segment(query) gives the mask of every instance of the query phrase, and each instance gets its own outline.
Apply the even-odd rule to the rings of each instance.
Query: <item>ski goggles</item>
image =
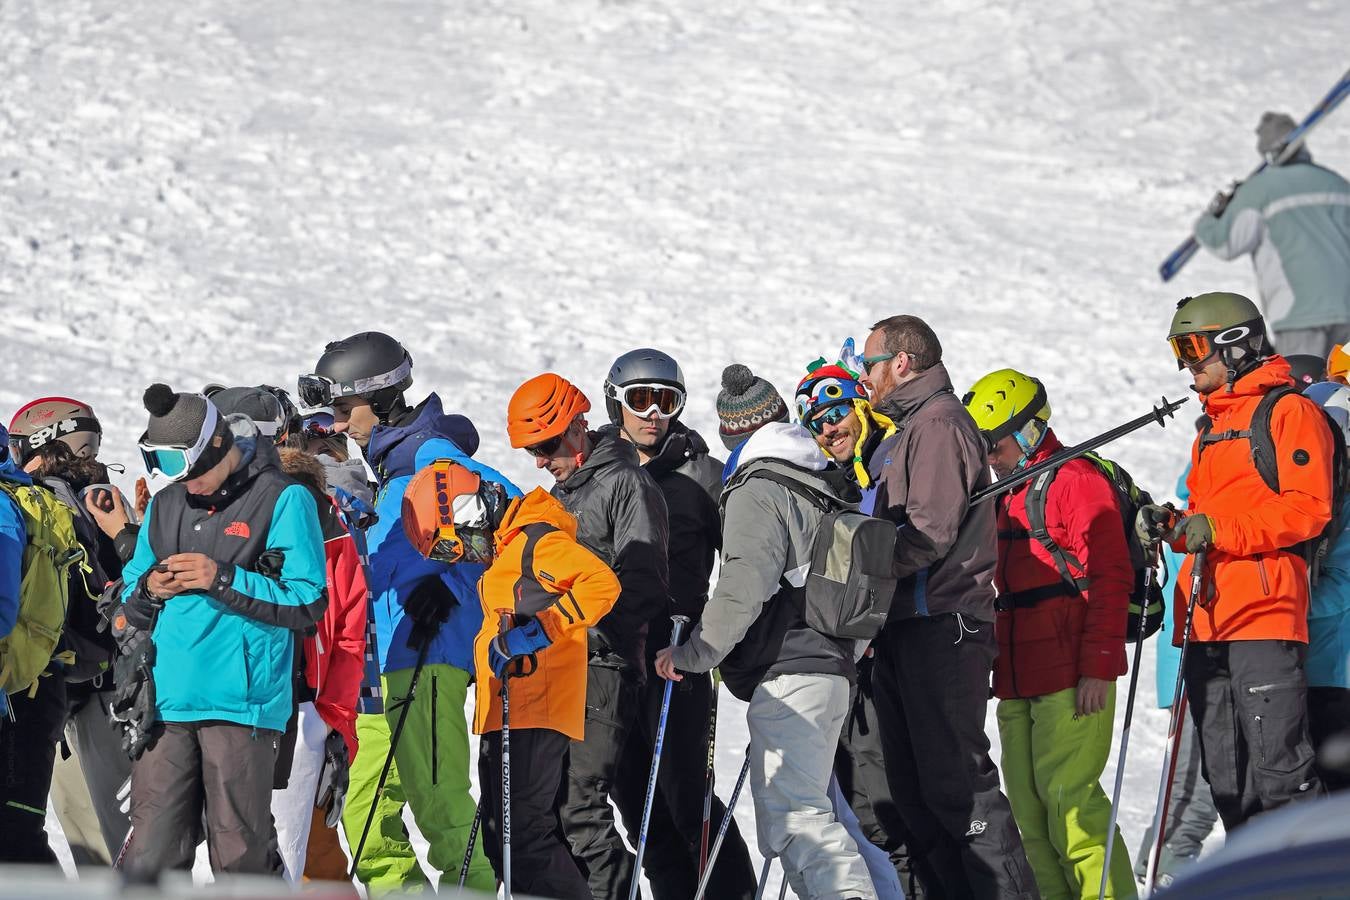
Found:
[[[1215,347],[1207,334],[1198,332],[1169,337],[1169,343],[1178,362],[1178,369],[1196,365],[1212,356],[1215,351]]]
[[[461,562],[491,562],[493,557],[491,523],[488,508],[481,495],[482,481],[476,473],[448,460],[438,460],[413,479],[406,490],[402,516],[404,529],[421,555],[429,559],[450,564]]]
[[[565,437],[565,433],[553,437],[539,443],[522,448],[530,455],[537,458],[546,458],[551,457],[557,454],[562,444]]]
[[[321,438],[335,435],[334,426],[335,421],[333,414],[328,412],[318,412],[304,417],[302,431],[305,436],[311,438]]]
[[[151,475],[159,475],[173,482],[185,479],[203,454],[215,432],[219,417],[218,411],[213,403],[207,402],[202,428],[195,442],[191,445],[160,445],[147,443],[148,432],[141,437],[138,446],[146,471]]]
[[[826,425],[839,425],[853,410],[852,403],[842,402],[828,407],[812,418],[805,420],[805,424],[809,431],[817,435],[822,434]]]
[[[621,386],[609,386],[608,391],[612,399],[617,400],[623,408],[639,418],[646,419],[654,413],[662,419],[669,419],[680,413],[686,403],[686,392],[670,384],[650,383],[638,383]]]
[[[403,362],[392,371],[370,377],[340,382],[326,376],[315,374],[300,375],[297,382],[298,395],[305,406],[312,407],[331,406],[335,398],[370,394],[381,389],[396,386],[410,376],[412,364],[410,358],[405,358]]]

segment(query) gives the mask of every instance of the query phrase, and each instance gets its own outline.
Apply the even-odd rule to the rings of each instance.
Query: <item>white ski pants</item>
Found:
[[[317,712],[312,702],[299,703],[296,742],[291,770],[287,788],[272,791],[271,807],[285,878],[294,885],[301,882],[305,866],[308,843],[319,778],[324,760],[325,743],[330,729]]]

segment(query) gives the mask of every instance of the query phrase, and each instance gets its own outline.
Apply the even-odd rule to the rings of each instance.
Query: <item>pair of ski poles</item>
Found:
[[[1144,886],[1145,897],[1152,892],[1165,836],[1164,829],[1185,719],[1186,705],[1184,670],[1195,609],[1202,595],[1207,548],[1202,548],[1194,556],[1179,666],[1174,687],[1167,742],[1161,771],[1157,807],[1154,815],[1152,837]],[[1131,670],[1131,677],[1106,840],[1105,856],[1098,896],[1106,896],[1122,790],[1136,688],[1144,638],[1144,619],[1148,591],[1152,586],[1153,568],[1145,571],[1145,588]]]

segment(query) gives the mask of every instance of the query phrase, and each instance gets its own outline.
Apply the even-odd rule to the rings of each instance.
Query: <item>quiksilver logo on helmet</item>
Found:
[[[1215,344],[1224,345],[1237,342],[1250,335],[1251,331],[1250,327],[1246,325],[1239,325],[1227,329],[1215,335],[1214,340]]]

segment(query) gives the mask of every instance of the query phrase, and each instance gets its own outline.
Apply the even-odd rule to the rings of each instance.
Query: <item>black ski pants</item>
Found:
[[[877,719],[872,680],[873,657],[868,656],[858,662],[858,683],[851,695],[850,713],[844,724],[835,760],[835,776],[844,797],[857,819],[862,833],[873,844],[887,853],[896,871],[907,900],[925,900],[923,890],[913,870],[906,845],[908,836],[887,782],[883,744]]]
[[[954,613],[910,618],[887,624],[874,643],[873,677],[877,721],[880,725],[889,788],[907,836],[912,863],[928,897],[985,900],[1040,897],[1007,798],[1003,795],[984,726],[993,661],[997,651],[993,625]]]
[[[513,729],[510,734],[511,754],[511,826],[512,892],[560,900],[590,900],[592,895],[586,880],[574,862],[563,835],[556,804],[567,763],[570,740],[562,733],[548,729]],[[499,879],[502,875],[502,736],[500,731],[483,735],[479,758],[483,849]]]
[[[1338,735],[1343,735],[1350,740],[1350,689],[1334,687],[1310,687],[1308,694],[1309,723],[1311,740],[1320,757],[1328,741]],[[1343,758],[1332,763],[1340,763],[1339,767],[1319,765],[1319,770],[1325,787],[1330,793],[1350,788],[1350,770],[1345,769]]]
[[[674,685],[643,866],[655,900],[691,900],[696,892],[706,778],[707,734],[713,687],[710,674],[686,674],[684,680]],[[666,680],[653,676],[642,689],[643,711],[625,747],[612,793],[626,829],[634,844],[638,838]],[[733,818],[714,867],[706,896],[734,900],[752,900],[758,884],[747,848]],[[714,795],[710,819],[710,845],[725,812],[724,804]]]
[[[1231,831],[1259,813],[1325,793],[1314,764],[1315,756],[1308,726],[1306,677],[1304,671],[1305,644],[1280,640],[1253,640],[1249,641],[1190,643],[1184,663],[1187,698],[1198,729],[1205,777],[1209,781],[1215,804],[1226,829]]]
[[[214,874],[280,875],[282,870],[271,818],[272,785],[281,732],[224,722],[159,723],[143,755],[133,763],[131,793],[131,838],[123,867],[142,876],[156,875],[167,869],[191,870],[204,816],[210,863]]]
[[[0,722],[0,766],[3,773],[3,788],[0,792],[0,863],[59,864],[49,843],[45,828],[46,809],[53,775],[57,742],[61,740],[66,711],[66,686],[60,676],[48,674],[39,678],[36,695],[30,699],[27,692],[12,694],[7,697],[13,718]]]
[[[588,666],[584,741],[571,741],[565,791],[559,814],[576,865],[586,877],[595,900],[626,900],[636,862],[618,832],[609,797],[616,780],[624,747],[639,713],[641,690],[637,673],[630,668],[592,657]]]

